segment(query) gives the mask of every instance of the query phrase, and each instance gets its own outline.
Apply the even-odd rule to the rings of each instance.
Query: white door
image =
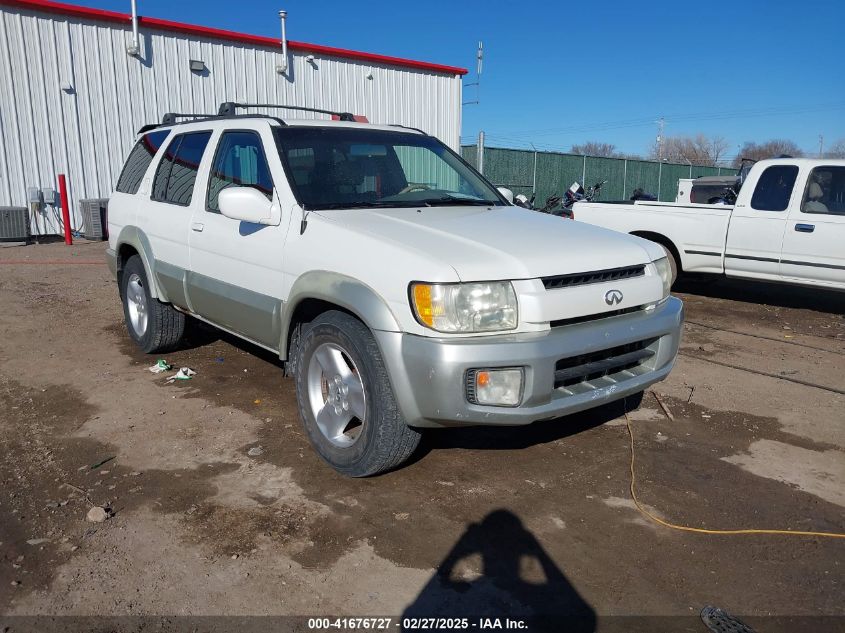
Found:
[[[246,337],[268,348],[277,349],[280,341],[283,300],[283,283],[282,264],[284,243],[290,216],[282,215],[279,225],[254,224],[227,218],[220,213],[218,199],[221,190],[229,186],[247,186],[256,188],[281,209],[281,204],[274,182],[279,182],[283,175],[269,125],[259,124],[255,127],[246,124],[243,129],[222,131],[214,140],[215,150],[205,181],[202,205],[194,210],[190,230],[190,270],[187,281],[189,300],[193,311],[216,324]]]
[[[141,223],[144,227],[156,260],[154,267],[157,282],[166,294],[169,301],[177,306],[188,307],[183,285],[189,264],[189,226],[193,209],[197,204],[197,197],[203,198],[201,192],[194,190],[202,157],[212,135],[212,131],[193,131],[173,136],[160,160],[151,183],[144,182],[140,193],[149,193],[150,198],[138,206],[138,213],[146,216]]]
[[[755,182],[750,181],[744,186],[753,187],[753,192],[748,203],[748,197],[740,195],[742,202],[735,206],[731,216],[725,251],[725,272],[729,276],[780,280],[780,259],[784,233],[787,222],[788,211],[799,169],[797,165],[777,164],[766,168]]]
[[[845,165],[817,166],[809,172],[806,186],[798,204],[792,206],[784,236],[781,260],[781,276],[787,281],[845,289]]]

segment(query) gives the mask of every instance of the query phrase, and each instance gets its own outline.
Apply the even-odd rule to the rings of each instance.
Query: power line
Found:
[[[796,114],[803,114],[828,110],[845,109],[845,102],[834,102],[832,103],[795,106],[762,108],[703,113],[692,113],[684,114],[680,113],[665,115],[666,119],[672,122],[709,121],[723,120],[735,118],[755,118],[763,116],[776,116]],[[542,128],[522,130],[509,130],[508,134],[523,134],[535,136],[543,136],[556,134],[629,128],[650,126],[654,124],[654,116],[645,118],[631,119],[592,124],[550,128]]]

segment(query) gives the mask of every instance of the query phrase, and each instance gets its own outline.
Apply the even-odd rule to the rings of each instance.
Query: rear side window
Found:
[[[152,198],[155,200],[185,206],[190,204],[198,170],[202,157],[211,135],[211,131],[190,133],[175,136],[168,146],[166,151],[158,167],[153,185]]]
[[[802,203],[801,212],[806,213],[817,213],[822,214],[845,215],[845,167],[839,166],[825,166],[814,168],[809,176]]]
[[[221,135],[210,176],[207,201],[207,210],[219,214],[219,192],[229,186],[245,186],[255,188],[268,198],[272,199],[273,184],[260,136],[256,132],[246,131],[231,131]]]
[[[751,199],[751,207],[756,210],[769,211],[783,211],[787,208],[798,173],[798,167],[794,165],[775,165],[767,168],[760,177]]]
[[[144,175],[157,152],[170,132],[165,130],[148,133],[141,138],[132,149],[118,180],[116,190],[123,193],[133,194],[137,193]]]

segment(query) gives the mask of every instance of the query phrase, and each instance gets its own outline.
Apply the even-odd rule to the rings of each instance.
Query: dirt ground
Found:
[[[412,462],[394,472],[362,481],[342,478],[324,465],[310,448],[300,427],[292,385],[273,356],[207,327],[193,327],[186,345],[166,360],[198,371],[194,380],[172,384],[146,370],[156,359],[135,351],[125,331],[116,287],[103,263],[104,244],[83,242],[68,248],[61,243],[0,250],[0,615],[444,615],[535,616],[539,614],[576,614],[590,631],[617,616],[696,616],[704,605],[716,605],[755,623],[758,631],[774,630],[769,616],[832,616],[839,627],[845,620],[845,540],[772,535],[732,536],[685,533],[657,525],[638,512],[629,494],[629,438],[621,405],[527,427],[428,432]],[[670,377],[648,392],[640,409],[630,413],[635,439],[637,494],[653,513],[675,523],[706,528],[761,528],[845,532],[845,304],[842,295],[758,284],[703,280],[686,282],[678,289],[688,312],[681,355]],[[102,524],[85,520],[91,506],[109,506],[115,514]]]

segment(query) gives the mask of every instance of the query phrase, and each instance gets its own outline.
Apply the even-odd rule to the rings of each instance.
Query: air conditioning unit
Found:
[[[93,240],[108,240],[107,210],[108,204],[108,198],[100,198],[98,199],[86,199],[80,200],[80,207],[83,219],[83,233],[86,239]]]
[[[28,242],[31,238],[31,227],[29,213],[25,207],[0,207],[0,242]]]

